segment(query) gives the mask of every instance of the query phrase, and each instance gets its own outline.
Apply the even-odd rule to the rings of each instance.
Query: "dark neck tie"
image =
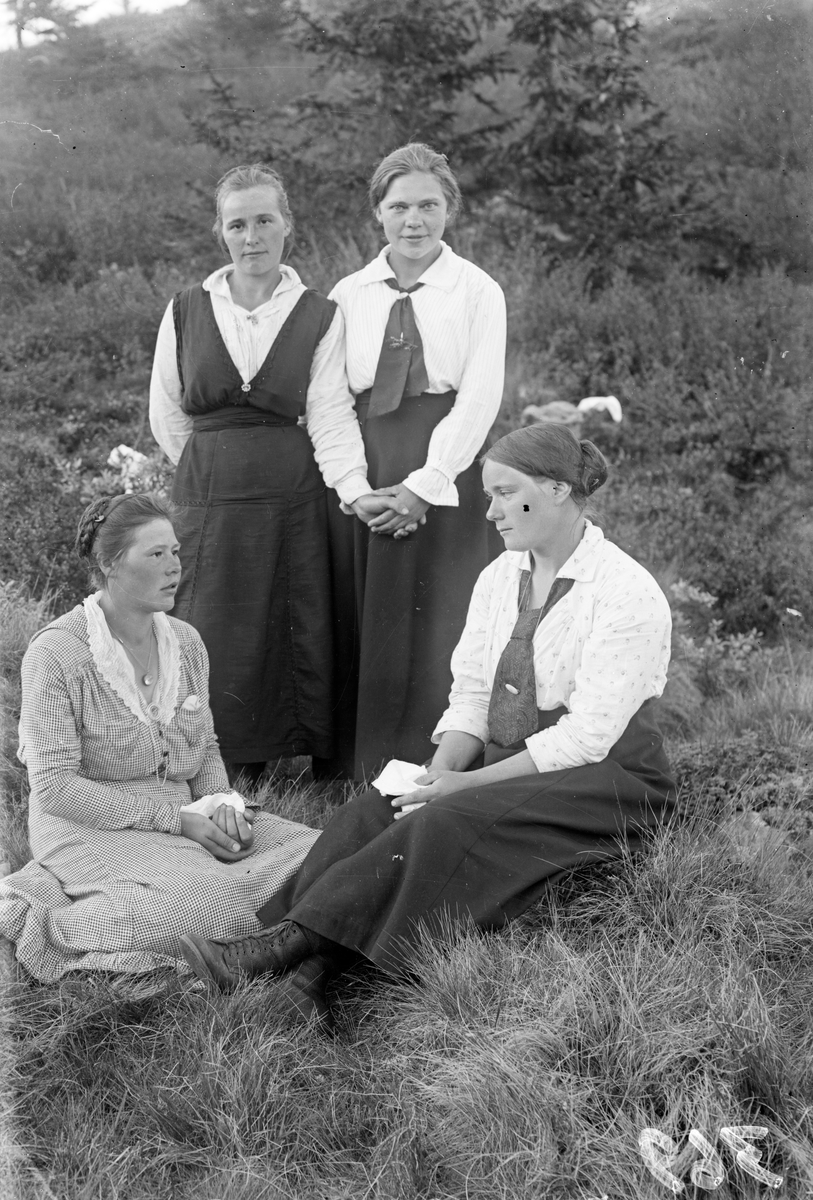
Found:
[[[395,302],[390,311],[371,393],[368,418],[379,416],[397,410],[404,396],[420,395],[428,389],[429,382],[425,366],[422,342],[416,323],[410,294],[422,286],[420,282],[409,288],[402,288],[394,278],[388,278],[383,281],[394,290],[405,293]]]
[[[520,581],[520,604],[516,624],[499,660],[489,704],[488,721],[490,740],[503,748],[511,746],[529,737],[539,729],[538,718],[533,640],[537,627],[559,600],[573,587],[574,579],[565,577],[555,578],[544,606],[538,610],[524,610],[524,602],[527,598],[530,581],[530,572],[522,571]]]

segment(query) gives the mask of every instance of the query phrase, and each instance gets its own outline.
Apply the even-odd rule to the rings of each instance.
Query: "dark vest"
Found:
[[[173,306],[178,371],[182,386],[181,408],[189,415],[200,415],[231,406],[256,409],[295,421],[304,414],[312,360],[316,348],[332,322],[337,304],[309,289],[304,292],[285,321],[265,360],[254,379],[245,385],[226,348],[215,319],[210,296],[201,285],[195,285],[174,295]]]

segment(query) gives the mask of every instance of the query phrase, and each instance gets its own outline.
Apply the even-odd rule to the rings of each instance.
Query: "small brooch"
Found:
[[[414,351],[417,347],[409,342],[402,334],[397,338],[390,336],[387,339],[387,344],[389,349],[393,351],[404,350]]]
[[[200,697],[194,694],[191,694],[186,697],[181,706],[182,710],[193,712],[198,711],[201,707],[201,702]]]

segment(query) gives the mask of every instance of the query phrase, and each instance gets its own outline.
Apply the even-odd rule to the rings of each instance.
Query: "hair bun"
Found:
[[[608,476],[607,463],[602,453],[593,442],[585,439],[579,442],[583,461],[582,479],[582,485],[585,495],[590,496],[604,484]]]

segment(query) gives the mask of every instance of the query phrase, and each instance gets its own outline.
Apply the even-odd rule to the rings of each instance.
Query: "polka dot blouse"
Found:
[[[554,726],[527,738],[527,747],[539,771],[551,771],[601,761],[622,734],[629,721],[645,700],[662,695],[670,654],[671,618],[668,602],[650,572],[605,538],[601,530],[588,521],[582,541],[557,574],[575,582],[540,624],[534,637],[534,658],[538,709],[549,710],[565,705],[569,713]],[[472,596],[465,629],[452,658],[453,684],[448,707],[432,735],[435,743],[446,730],[464,731],[488,742],[488,707],[497,664],[517,620],[520,573],[531,566],[529,553],[505,552],[481,573]]]

